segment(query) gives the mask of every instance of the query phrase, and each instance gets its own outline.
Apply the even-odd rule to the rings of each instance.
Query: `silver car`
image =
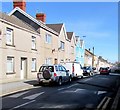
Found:
[[[57,83],[58,85],[62,85],[63,82],[71,81],[71,76],[70,78],[69,70],[65,70],[67,69],[63,66],[58,64],[56,65],[42,65],[40,68],[38,74],[37,72],[37,77],[39,84],[46,83],[58,82]]]

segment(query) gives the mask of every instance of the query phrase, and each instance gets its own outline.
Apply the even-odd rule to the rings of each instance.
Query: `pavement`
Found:
[[[33,79],[31,80],[17,81],[16,82],[4,83],[0,85],[0,90],[1,88],[0,93],[0,97],[11,94],[15,92],[17,92],[25,90],[32,89],[36,83],[37,85],[38,83],[36,79]]]

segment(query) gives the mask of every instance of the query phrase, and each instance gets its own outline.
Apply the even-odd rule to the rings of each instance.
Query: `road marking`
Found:
[[[20,96],[25,94],[29,92],[30,91],[25,91],[27,92],[18,93],[7,97],[13,98],[17,98],[20,97]]]
[[[71,88],[72,87],[78,84],[74,84],[65,88],[61,88],[57,90],[59,91],[65,89]]]
[[[90,80],[94,78],[89,78],[87,79],[82,80],[85,82]]]
[[[101,109],[106,109],[109,102],[110,102],[111,98],[109,97],[104,97],[103,99],[97,107],[98,110]]]
[[[9,109],[9,110],[13,110],[24,106],[36,101],[37,100],[33,100],[25,103],[12,108],[13,109]]]
[[[103,94],[108,92],[106,91],[98,91],[97,95],[98,93],[98,95]]]
[[[57,90],[59,91],[64,89],[66,88],[61,88],[59,89]]]
[[[32,100],[41,95],[45,93],[46,92],[42,92],[40,93],[34,94],[23,98],[23,99],[27,99]]]
[[[66,87],[69,88],[70,88],[78,84],[73,84],[73,85]]]

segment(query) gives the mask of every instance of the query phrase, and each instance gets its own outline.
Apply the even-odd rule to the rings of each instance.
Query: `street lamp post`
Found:
[[[94,46],[93,48],[93,54],[92,63],[92,67],[94,67]]]

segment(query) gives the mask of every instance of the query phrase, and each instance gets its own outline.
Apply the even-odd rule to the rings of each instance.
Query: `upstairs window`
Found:
[[[64,50],[65,48],[65,44],[62,40],[61,42],[60,46],[61,44],[61,49]]]
[[[74,54],[74,46],[71,46],[71,53]]]
[[[7,28],[6,29],[6,44],[11,45],[13,45],[13,29]]]
[[[48,34],[46,34],[45,42],[49,44],[51,44],[52,40],[52,36]]]
[[[36,37],[32,36],[32,49],[36,49]]]

